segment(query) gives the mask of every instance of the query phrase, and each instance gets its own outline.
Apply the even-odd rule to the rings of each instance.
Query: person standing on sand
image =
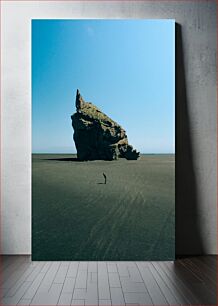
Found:
[[[103,173],[104,179],[105,180],[104,184],[106,184],[107,180],[107,178],[105,174],[106,173]]]

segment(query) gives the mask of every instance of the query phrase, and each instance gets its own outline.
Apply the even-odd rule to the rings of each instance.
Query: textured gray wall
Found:
[[[102,1],[50,2],[2,1],[2,111],[2,245],[1,249],[3,254],[31,254],[31,108],[30,65],[31,61],[30,52],[30,18],[172,18],[178,23],[177,30],[177,103],[176,107],[177,125],[177,162],[176,245],[177,254],[217,253],[217,237],[216,220],[217,216],[216,181],[216,74],[216,1],[198,1]]]

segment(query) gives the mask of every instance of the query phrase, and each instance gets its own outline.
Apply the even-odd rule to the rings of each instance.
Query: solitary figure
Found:
[[[106,173],[103,173],[104,179],[104,184],[106,184],[107,180],[107,178],[105,174]]]

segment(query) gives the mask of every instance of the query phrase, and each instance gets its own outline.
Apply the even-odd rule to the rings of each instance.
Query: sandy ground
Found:
[[[32,244],[33,260],[174,260],[175,247],[175,155],[145,155],[136,161],[129,161],[122,159],[115,161],[99,161],[79,162],[71,159],[76,155],[33,154],[32,173]],[[107,176],[107,184],[104,184],[103,171]]]

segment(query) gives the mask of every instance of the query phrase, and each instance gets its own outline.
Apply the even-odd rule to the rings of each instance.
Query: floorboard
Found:
[[[71,262],[67,261],[59,262],[45,262],[31,261],[31,256],[1,256],[1,294],[2,298],[1,305],[90,305],[128,305],[126,306],[147,305],[217,305],[217,256],[201,256],[181,258],[173,262]]]

